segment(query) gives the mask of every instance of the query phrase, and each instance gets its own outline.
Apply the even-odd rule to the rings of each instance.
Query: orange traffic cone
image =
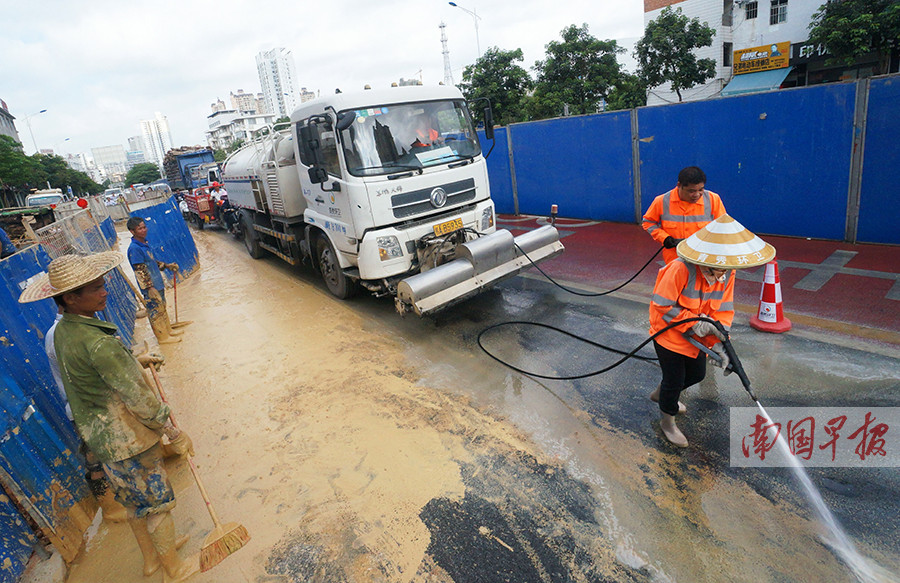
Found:
[[[783,315],[782,296],[777,261],[773,260],[767,264],[759,303],[758,314],[750,318],[750,325],[755,329],[766,332],[781,333],[789,331],[792,326],[791,321]]]

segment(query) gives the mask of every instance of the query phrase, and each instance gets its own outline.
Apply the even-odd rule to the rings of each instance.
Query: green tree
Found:
[[[246,140],[240,139],[236,139],[227,149],[227,153],[229,154],[236,151],[241,148],[244,144]]]
[[[616,59],[616,55],[625,51],[615,40],[599,40],[589,33],[587,23],[579,27],[573,24],[561,31],[562,41],[552,41],[546,45],[546,59],[535,63],[534,69],[537,74],[533,98],[529,105],[534,118],[556,117],[563,114],[564,104],[568,105],[570,113],[577,114],[595,113],[601,101],[607,98],[610,90],[617,82],[621,74],[621,68]]]
[[[0,185],[6,189],[27,192],[29,188],[40,183],[41,175],[41,169],[36,157],[25,156],[22,145],[11,137],[6,135],[0,135]]]
[[[616,84],[612,89],[609,94],[607,106],[608,111],[637,108],[646,105],[646,86],[640,78],[636,75],[625,72],[620,77]]]
[[[102,191],[102,187],[85,174],[70,168],[62,157],[55,155],[34,155],[41,170],[39,174],[43,183],[49,183],[52,188],[59,188],[65,192],[69,186],[75,194],[96,194]]]
[[[222,162],[226,159],[228,154],[225,149],[214,149],[213,152],[214,157],[214,161],[218,162]]]
[[[829,0],[823,4],[813,16],[809,26],[811,42],[823,45],[832,56],[831,61],[840,63],[851,64],[858,58],[869,53],[880,53],[880,73],[887,73],[892,49],[897,48],[900,37],[900,2],[896,0]]]
[[[480,98],[490,99],[495,123],[505,125],[527,119],[526,106],[529,90],[533,87],[533,82],[527,71],[516,63],[524,60],[523,53],[520,48],[508,51],[501,50],[497,47],[491,47],[473,64],[465,67],[459,87],[469,103]],[[477,121],[483,122],[483,107],[478,104],[472,107]]]
[[[697,18],[690,19],[682,13],[681,7],[673,11],[671,7],[665,7],[657,18],[648,23],[643,37],[637,42],[634,55],[638,62],[638,74],[647,87],[656,87],[666,82],[670,82],[680,101],[683,101],[681,91],[703,83],[715,76],[715,59],[697,59],[692,49],[710,46],[714,35],[714,30]]]
[[[278,118],[274,121],[273,125],[275,125],[283,123],[289,123],[290,121],[290,117],[288,116],[283,116]]]
[[[140,163],[135,165],[127,172],[125,179],[125,184],[130,185],[138,183],[142,183],[147,184],[153,182],[161,177],[158,166],[154,163]]]

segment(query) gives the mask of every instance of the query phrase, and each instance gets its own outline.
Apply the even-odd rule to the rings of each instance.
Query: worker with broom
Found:
[[[144,575],[149,576],[162,566],[168,581],[182,581],[200,568],[197,560],[182,561],[177,552],[188,538],[177,539],[171,511],[176,501],[163,464],[160,436],[166,435],[174,452],[180,455],[193,455],[193,445],[187,434],[174,426],[170,418],[170,410],[147,383],[137,360],[116,335],[118,330],[114,324],[97,319],[95,313],[106,308],[107,295],[103,276],[125,260],[122,254],[111,251],[87,256],[65,255],[52,261],[47,270],[22,292],[19,301],[24,303],[60,296],[64,313],[55,331],[54,345],[63,383],[76,427],[86,445],[100,461],[118,500],[128,511],[128,519],[144,559]]]
[[[162,269],[168,269],[177,276],[178,265],[174,263],[164,263],[156,260],[147,242],[147,226],[145,221],[138,217],[130,217],[125,225],[132,234],[132,241],[128,250],[128,258],[133,268],[138,285],[144,297],[151,327],[159,343],[164,344],[180,342],[182,331],[175,328],[192,323],[184,322],[172,324],[169,319],[166,307],[165,294],[165,288],[161,272]]]

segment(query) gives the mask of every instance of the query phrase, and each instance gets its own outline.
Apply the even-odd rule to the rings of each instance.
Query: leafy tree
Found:
[[[607,109],[609,111],[637,108],[646,105],[646,86],[640,78],[636,75],[624,72],[611,90],[608,98]]]
[[[900,37],[900,3],[896,0],[827,0],[814,15],[810,25],[810,41],[824,46],[832,56],[831,62],[851,64],[858,58],[869,53],[876,52],[881,56],[880,73],[887,73],[892,49],[897,48]]]
[[[39,175],[40,167],[36,159],[25,155],[21,144],[8,135],[0,135],[0,184],[5,187],[22,191],[27,191],[29,186],[39,183]]]
[[[278,118],[274,121],[273,125],[284,123],[289,123],[290,121],[290,117],[288,116],[283,116]]]
[[[225,149],[214,149],[213,152],[214,157],[214,161],[219,162],[223,162],[226,158],[228,154]]]
[[[462,82],[458,86],[466,98],[470,102],[480,98],[489,98],[492,107],[495,123],[503,125],[527,119],[525,107],[533,82],[527,71],[515,63],[523,61],[523,51],[519,48],[507,52],[495,47],[491,47],[473,64],[464,69]],[[483,107],[474,106],[473,110],[477,121],[483,122]]]
[[[127,172],[125,179],[125,184],[130,185],[138,183],[148,184],[153,182],[161,177],[158,166],[154,163],[140,163],[135,165]]]
[[[625,51],[615,40],[599,40],[588,33],[588,24],[578,27],[573,24],[561,31],[562,41],[552,41],[546,45],[546,59],[535,63],[534,70],[538,74],[530,109],[535,118],[557,117],[563,113],[564,104],[568,104],[570,112],[576,114],[596,113],[599,102],[608,96],[610,90],[617,82],[621,74],[621,68],[616,59],[616,55]]]
[[[703,83],[715,76],[715,59],[697,59],[692,49],[710,46],[714,35],[714,30],[697,18],[690,19],[682,13],[681,7],[676,10],[666,6],[655,20],[648,23],[643,37],[637,42],[634,54],[639,64],[638,74],[647,87],[656,87],[668,81],[678,96],[679,101],[682,101],[681,91]]]
[[[236,139],[227,149],[227,153],[229,154],[236,151],[241,148],[244,144],[246,140],[240,139]]]
[[[102,191],[102,187],[85,174],[71,168],[62,157],[54,155],[34,155],[40,167],[39,174],[42,178],[42,183],[48,182],[52,188],[58,188],[64,191],[70,186],[75,194],[96,194]]]

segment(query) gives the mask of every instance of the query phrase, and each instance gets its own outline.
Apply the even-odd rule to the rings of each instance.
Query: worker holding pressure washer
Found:
[[[734,314],[733,300],[735,279],[734,270],[762,265],[774,259],[776,250],[728,215],[724,214],[676,245],[677,258],[659,270],[650,305],[650,335],[661,332],[653,341],[662,371],[662,381],[649,398],[659,403],[662,432],[668,441],[678,447],[687,447],[688,442],[675,423],[675,414],[686,413],[686,406],[678,400],[682,391],[702,381],[706,373],[706,356],[711,355],[714,364],[729,372],[730,358],[723,342],[728,342],[727,331],[731,326]],[[663,331],[667,327],[681,321],[686,323]]]
[[[724,206],[718,194],[705,189],[706,175],[699,167],[691,166],[683,169],[679,172],[677,186],[670,191],[656,197],[643,217],[642,226],[654,239],[663,245],[663,258],[667,265],[678,257],[675,248],[680,242],[698,231],[712,221],[726,213]]]

